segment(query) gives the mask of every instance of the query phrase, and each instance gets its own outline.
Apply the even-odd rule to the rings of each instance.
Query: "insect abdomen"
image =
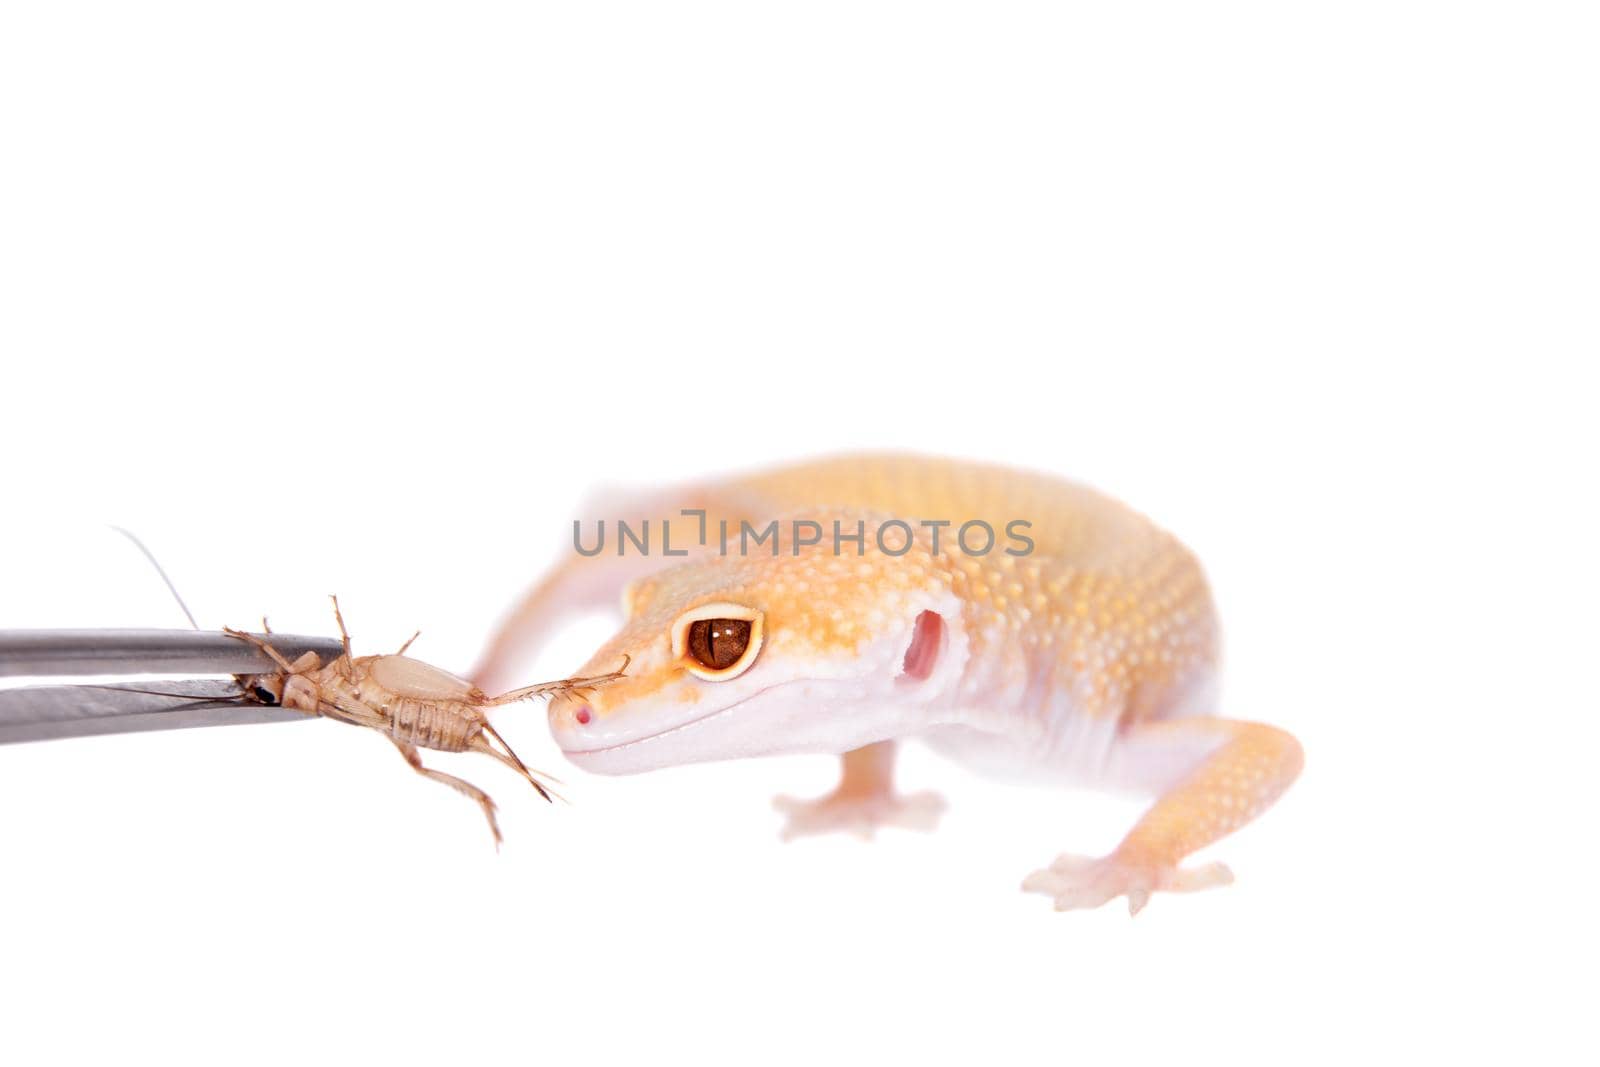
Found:
[[[395,739],[431,749],[455,752],[464,751],[481,728],[476,709],[459,702],[424,701],[406,698],[397,698],[388,703],[389,731]]]

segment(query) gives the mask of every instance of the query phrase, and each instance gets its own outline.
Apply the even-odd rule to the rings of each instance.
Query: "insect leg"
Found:
[[[418,630],[400,646],[399,650],[394,654],[398,656],[403,655],[412,644],[420,635],[420,630]]]
[[[276,650],[273,646],[256,636],[224,627],[222,632],[231,637],[238,639],[255,646],[268,655],[285,673],[292,674],[297,673],[295,665],[291,663]]]
[[[485,792],[460,778],[426,767],[422,762],[420,754],[415,745],[390,737],[402,755],[415,771],[421,775],[446,785],[472,799],[479,804],[489,823],[497,849],[503,840],[498,827],[494,802]]]
[[[382,713],[363,704],[337,699],[329,699],[325,697],[318,701],[318,714],[334,720],[352,725],[376,730],[388,736],[388,720]]]
[[[548,801],[552,799],[552,794],[539,779],[541,776],[555,782],[550,776],[534,771],[527,767],[505,740],[487,723],[483,723],[483,733],[500,746],[499,750],[481,737],[474,739],[474,743],[468,746],[474,750],[486,752],[519,773]]]
[[[479,706],[497,706],[537,696],[585,689],[607,684],[622,678],[630,662],[630,658],[625,656],[622,667],[616,671],[604,675],[581,678],[571,678],[517,689],[482,701]]]
[[[351,648],[351,642],[339,606],[336,595],[329,595],[332,602],[337,624],[341,635],[344,657],[348,660],[352,660],[353,656]]]

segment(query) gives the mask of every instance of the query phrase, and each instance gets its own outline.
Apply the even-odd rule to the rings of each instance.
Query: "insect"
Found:
[[[451,752],[475,751],[488,754],[519,773],[548,801],[550,777],[529,769],[487,720],[488,708],[555,693],[581,693],[621,678],[630,663],[625,656],[620,670],[596,677],[574,678],[528,686],[490,697],[469,681],[404,655],[418,635],[414,633],[395,654],[355,657],[336,597],[331,597],[344,653],[326,665],[310,650],[291,663],[264,638],[225,627],[223,633],[259,648],[281,668],[277,672],[234,676],[247,699],[377,730],[389,738],[415,772],[460,792],[476,802],[485,814],[497,846],[502,842],[493,800],[483,790],[460,778],[423,765],[419,748]]]

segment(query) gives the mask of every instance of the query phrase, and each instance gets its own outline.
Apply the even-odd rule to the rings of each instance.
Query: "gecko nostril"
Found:
[[[591,722],[592,714],[590,706],[586,704],[580,706],[575,713],[575,719],[581,725],[587,725]]]

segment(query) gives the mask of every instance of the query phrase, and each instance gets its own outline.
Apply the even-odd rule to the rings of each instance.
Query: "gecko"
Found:
[[[1025,878],[1022,889],[1050,896],[1057,910],[1096,907],[1123,896],[1134,915],[1159,891],[1193,891],[1232,883],[1223,863],[1183,865],[1184,858],[1250,822],[1279,798],[1303,768],[1301,744],[1282,728],[1218,714],[1219,624],[1207,580],[1194,553],[1144,515],[1103,493],[1060,477],[990,464],[908,454],[839,455],[639,496],[614,508],[636,534],[594,550],[574,531],[574,550],[515,605],[492,637],[472,678],[494,692],[564,619],[622,599],[624,620],[579,673],[593,674],[628,657],[628,676],[590,695],[558,695],[547,708],[552,735],[568,760],[591,773],[624,774],[695,762],[794,753],[839,754],[843,769],[836,789],[814,800],[778,799],[787,838],[838,830],[868,835],[881,825],[931,829],[944,807],[937,795],[895,790],[895,746],[913,739],[983,773],[1149,797],[1154,800],[1114,849],[1100,858],[1065,854]],[[636,531],[650,518],[657,538],[641,553]]]

